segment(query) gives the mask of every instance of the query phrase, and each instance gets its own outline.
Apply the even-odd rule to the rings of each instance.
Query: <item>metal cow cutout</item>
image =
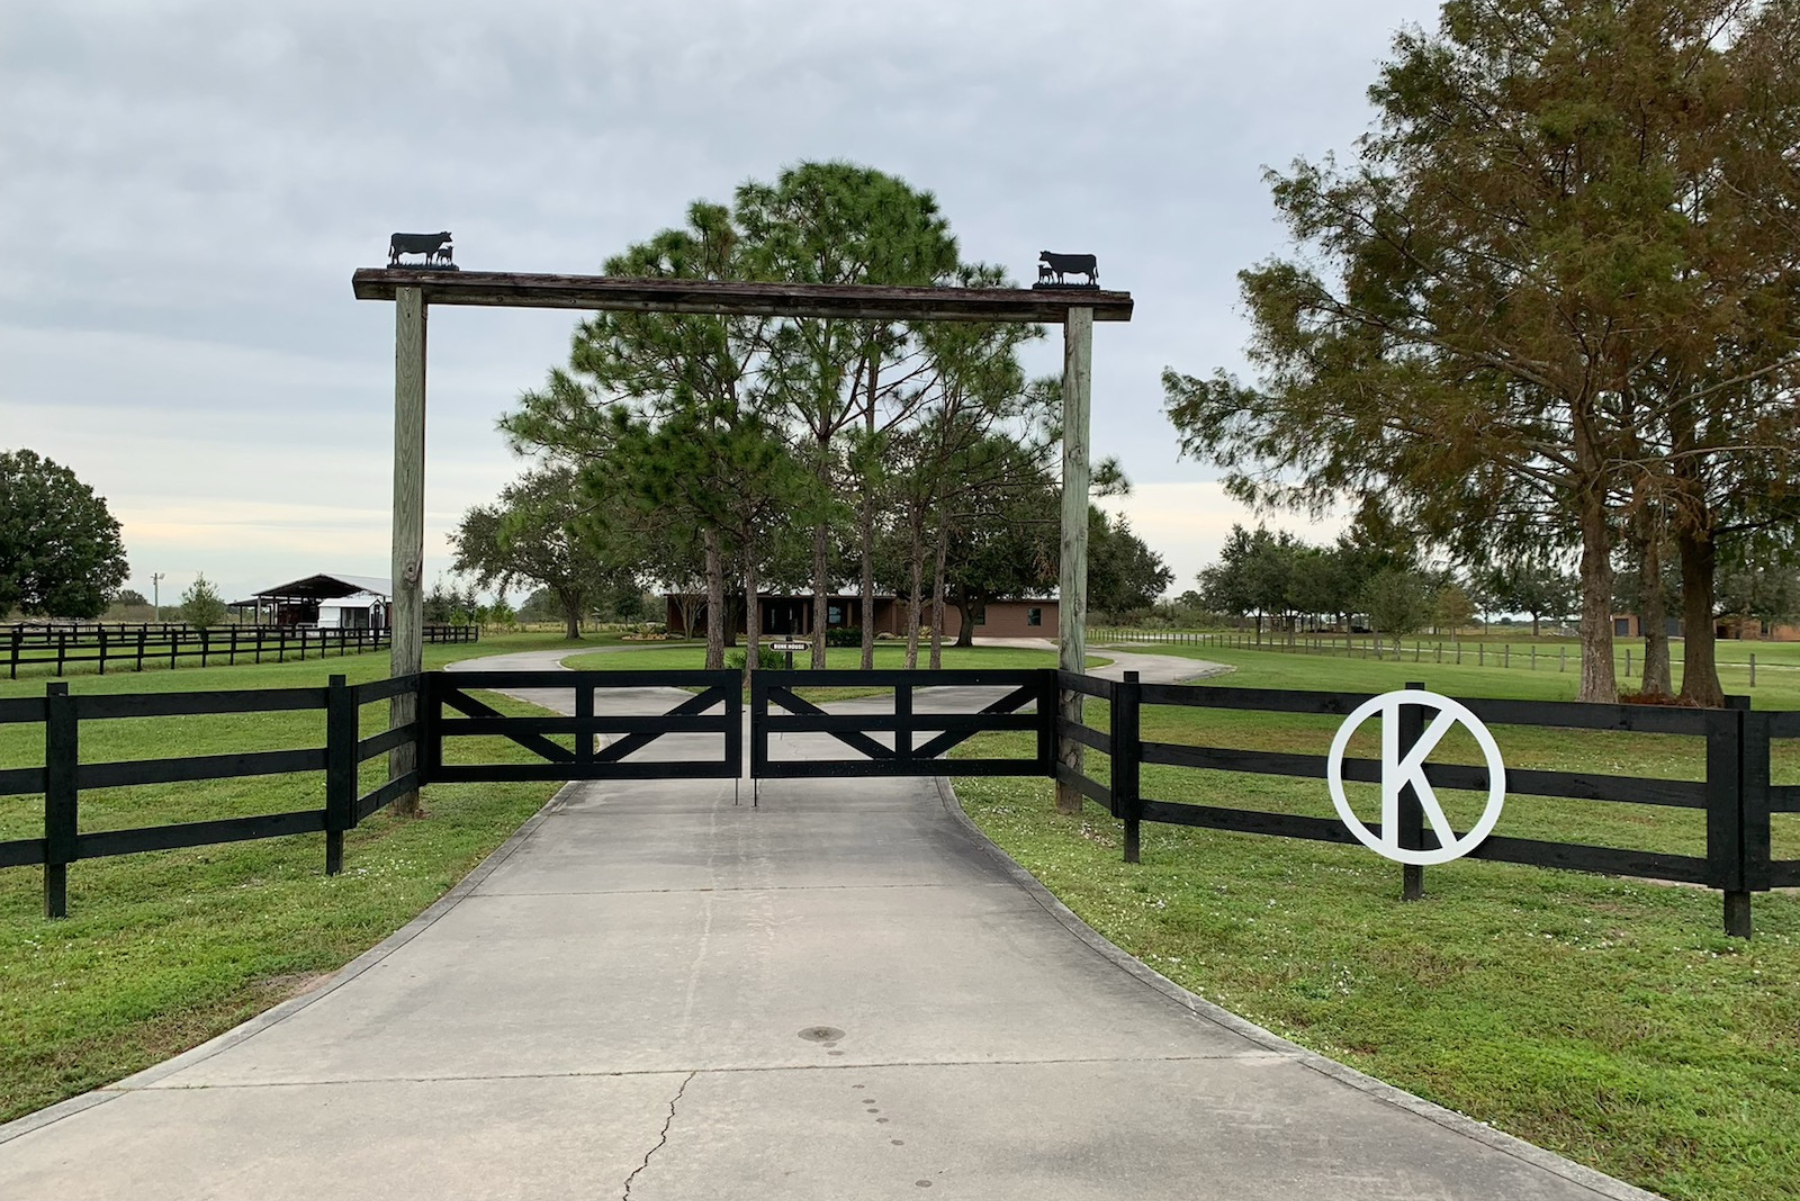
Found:
[[[1039,282],[1035,287],[1076,287],[1097,288],[1097,258],[1091,254],[1061,254],[1045,250],[1040,253]],[[1068,284],[1065,280],[1065,274],[1086,274],[1086,284]]]
[[[391,235],[389,267],[400,267],[400,257],[405,254],[416,254],[424,256],[427,265],[455,266],[450,262],[452,234],[448,230],[433,234],[425,234],[396,232]]]

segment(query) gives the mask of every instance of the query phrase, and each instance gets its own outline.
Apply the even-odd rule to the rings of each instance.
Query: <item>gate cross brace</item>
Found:
[[[539,734],[503,733],[504,737],[552,762],[572,763],[577,760],[574,752]],[[445,686],[437,693],[442,702],[466,716],[504,718],[503,714],[452,686]]]
[[[830,736],[872,759],[890,759],[895,757],[894,751],[860,732],[830,732]],[[772,687],[767,690],[767,699],[794,714],[813,716],[830,716],[825,710],[799,697],[785,687]]]

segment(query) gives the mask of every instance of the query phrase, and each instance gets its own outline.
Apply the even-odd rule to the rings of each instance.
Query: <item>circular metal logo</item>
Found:
[[[1328,789],[1339,817],[1359,842],[1389,859],[1412,865],[1443,864],[1469,853],[1485,839],[1500,819],[1505,793],[1505,769],[1497,744],[1486,726],[1460,702],[1425,690],[1405,690],[1386,693],[1370,699],[1351,712],[1339,728],[1330,747],[1327,768]],[[1489,783],[1487,804],[1477,824],[1458,839],[1425,775],[1425,760],[1449,731],[1458,724],[1470,730],[1486,761]],[[1382,723],[1380,835],[1370,830],[1352,811],[1343,787],[1343,758],[1350,739],[1365,721],[1379,713]],[[1409,785],[1413,788],[1425,817],[1441,845],[1434,849],[1411,849],[1398,846],[1400,792]],[[1414,704],[1436,712],[1415,744],[1403,753],[1400,748],[1400,708]]]

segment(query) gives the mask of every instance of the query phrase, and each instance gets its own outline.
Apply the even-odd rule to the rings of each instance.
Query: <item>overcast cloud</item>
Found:
[[[1236,368],[1245,336],[1233,273],[1283,248],[1260,169],[1349,147],[1370,121],[1364,93],[1396,27],[1436,19],[1426,0],[1114,3],[568,3],[26,3],[7,0],[0,24],[0,448],[32,447],[66,464],[105,495],[124,528],[136,588],[163,571],[165,600],[202,570],[233,595],[319,570],[387,574],[393,308],[351,298],[350,271],[384,262],[389,231],[451,229],[464,268],[588,273],[618,249],[680,219],[694,198],[728,200],[737,183],[803,159],[849,158],[936,192],[968,258],[997,262],[1029,278],[1039,248],[1098,254],[1105,285],[1135,293],[1135,321],[1096,329],[1094,448],[1120,456],[1138,491],[1118,506],[1188,584],[1243,512],[1222,497],[1211,473],[1176,458],[1174,432],[1161,414],[1160,369]],[[493,421],[566,354],[572,319],[567,313],[445,308],[432,314],[426,572],[448,569],[444,535],[466,507],[489,500],[518,470]],[[1036,370],[1056,369],[1059,340],[1034,349]]]

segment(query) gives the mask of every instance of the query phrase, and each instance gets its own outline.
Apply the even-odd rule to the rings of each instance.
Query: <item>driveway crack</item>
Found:
[[[626,1178],[623,1186],[622,1201],[629,1201],[634,1181],[638,1175],[648,1167],[651,1159],[667,1142],[678,1104],[688,1086],[699,1072],[690,1072],[684,1079],[669,1104],[668,1113],[658,1140],[646,1153],[642,1161]]]

